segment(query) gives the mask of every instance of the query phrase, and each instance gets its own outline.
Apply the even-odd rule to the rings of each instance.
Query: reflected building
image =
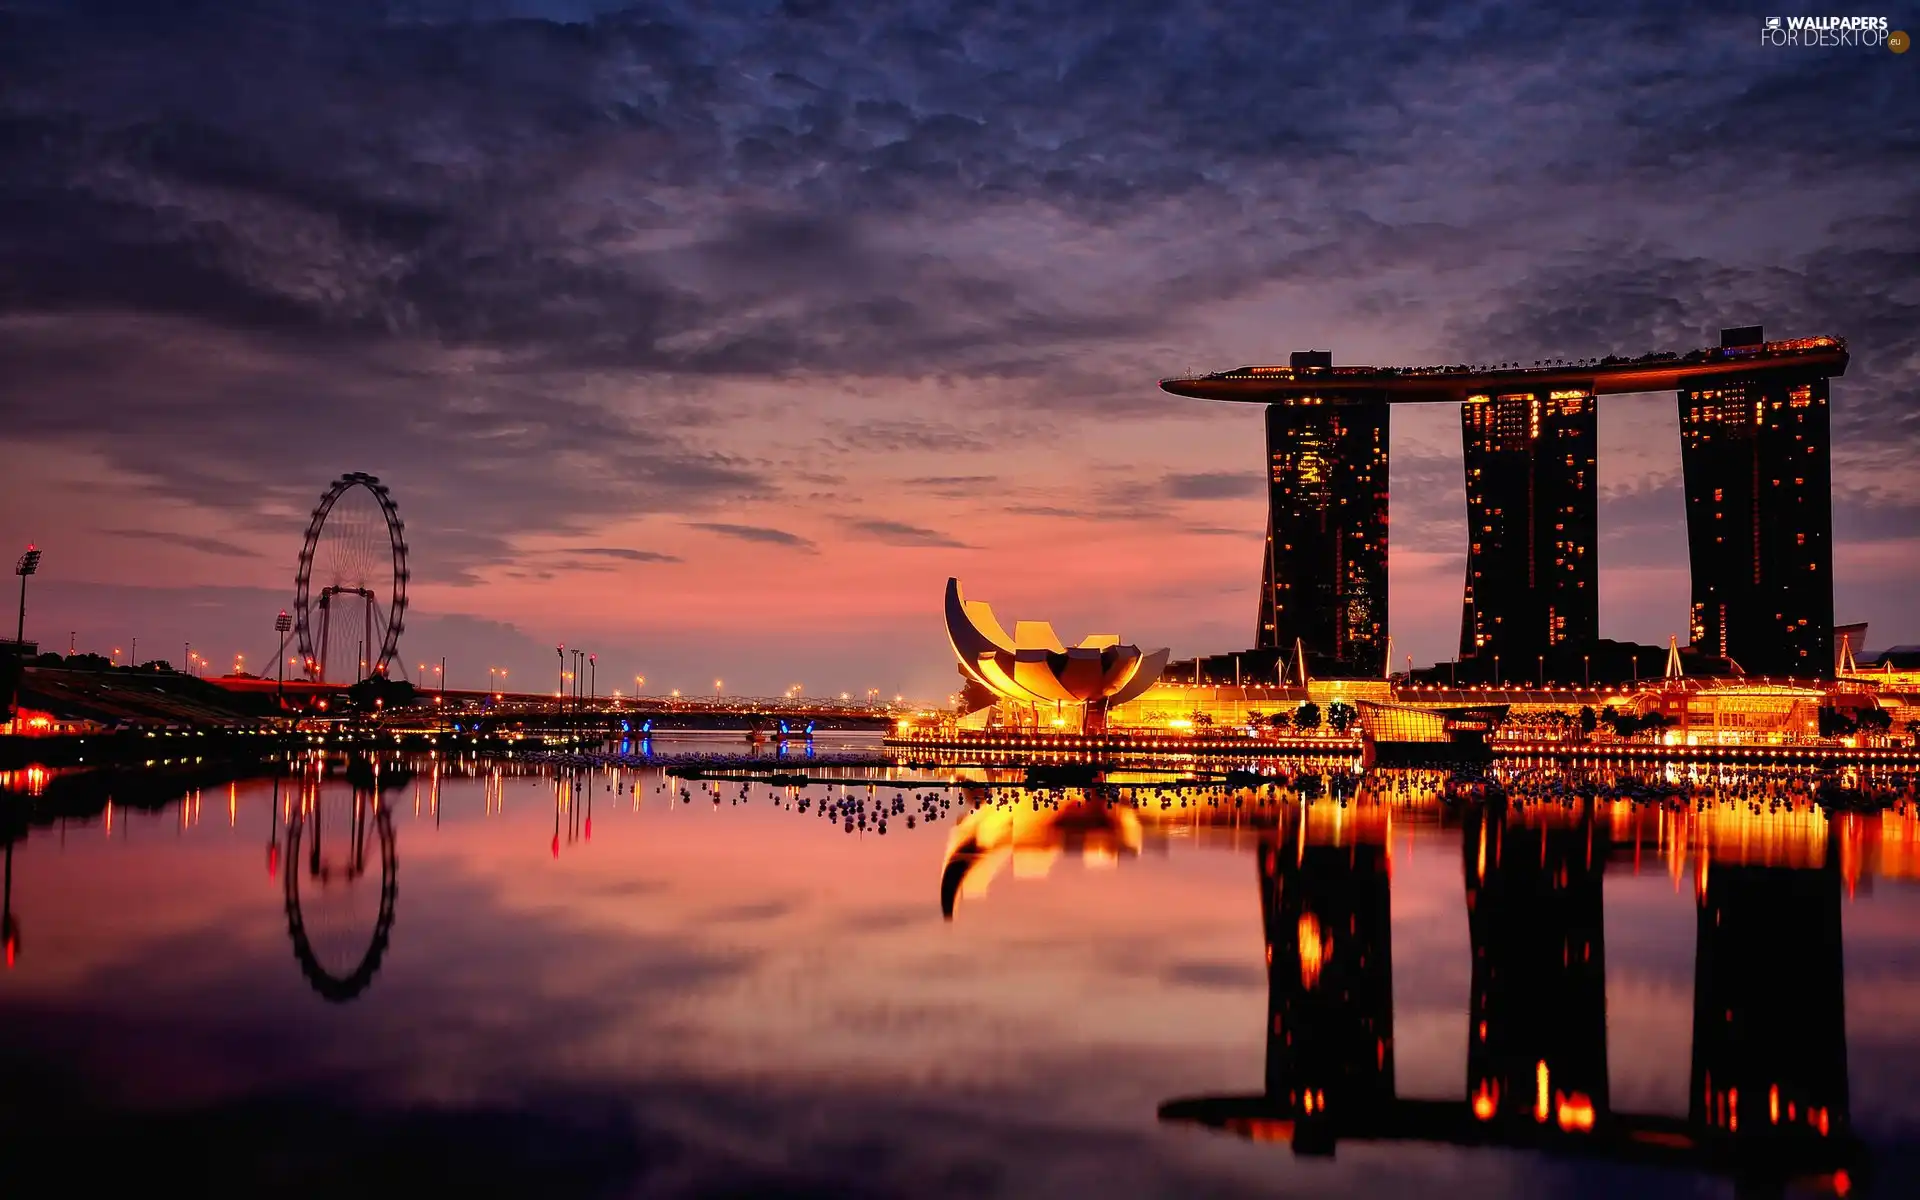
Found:
[[[1589,1130],[1609,1111],[1605,965],[1602,879],[1607,856],[1605,836],[1588,814],[1573,822],[1520,823],[1503,819],[1497,811],[1470,809],[1462,834],[1472,959],[1468,1047],[1469,1102],[1476,1120],[1554,1126],[1566,1132]]]
[[[1391,939],[1386,846],[1312,844],[1305,819],[1297,846],[1270,836],[1256,849],[1269,959],[1268,1028],[1263,1092],[1173,1100],[1160,1107],[1161,1120],[1202,1124],[1258,1140],[1287,1142],[1298,1155],[1331,1155],[1340,1141],[1413,1141],[1511,1148],[1713,1173],[1734,1179],[1737,1195],[1778,1195],[1789,1181],[1809,1182],[1844,1196],[1856,1181],[1865,1153],[1850,1131],[1836,851],[1813,869],[1707,864],[1699,905],[1691,1100],[1685,1116],[1614,1110],[1608,1076],[1602,871],[1614,847],[1589,812],[1570,820],[1556,811],[1510,812],[1502,803],[1471,807],[1461,832],[1473,972],[1464,1099],[1416,1099],[1396,1095],[1393,1076]]]
[[[1282,1098],[1296,1125],[1294,1144],[1303,1152],[1332,1152],[1335,1128],[1392,1102],[1394,1094],[1390,889],[1386,847],[1382,844],[1308,845],[1303,841],[1293,848],[1268,840],[1258,851],[1263,922],[1267,940],[1269,1009],[1265,1082],[1268,1096]]]
[[[1680,390],[1679,403],[1691,580],[1690,643],[1712,655],[1733,660],[1749,674],[1831,677],[1833,670],[1830,420],[1826,372],[1812,367],[1802,371],[1770,371],[1707,381]],[[1726,330],[1726,351],[1761,351],[1760,330]]]
[[[1724,1138],[1763,1142],[1767,1153],[1780,1156],[1845,1138],[1850,1125],[1842,955],[1839,856],[1835,847],[1824,865],[1810,869],[1713,864],[1699,895],[1689,1123]]]
[[[1255,648],[1291,651],[1298,644],[1305,648],[1320,673],[1379,676],[1386,664],[1388,620],[1388,530],[1389,406],[1383,394],[1290,395],[1269,405],[1265,415],[1269,508]],[[1304,374],[1329,368],[1330,356],[1323,351],[1293,355],[1293,369]]]
[[[1592,391],[1580,387],[1471,395],[1461,407],[1468,531],[1468,548],[1459,659],[1484,664],[1486,678],[1533,681],[1539,660],[1567,646],[1582,647],[1598,638],[1596,443],[1596,410]]]

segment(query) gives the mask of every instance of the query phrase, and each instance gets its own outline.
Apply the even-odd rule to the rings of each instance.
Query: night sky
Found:
[[[1156,379],[1330,347],[1338,364],[1531,360],[1713,345],[1721,325],[1764,323],[1771,337],[1846,336],[1854,363],[1833,385],[1837,618],[1872,622],[1869,645],[1920,641],[1920,53],[1762,47],[1753,5],[1384,6],[862,3],[85,3],[0,3],[0,541],[47,548],[29,600],[28,637],[176,659],[189,638],[221,667],[270,659],[309,507],[333,476],[368,470],[393,487],[415,551],[407,663],[447,655],[456,686],[483,685],[489,664],[550,689],[557,641],[599,650],[603,691],[644,670],[650,690],[865,690],[940,698],[955,685],[938,606],[949,573],[1009,618],[1050,618],[1070,640],[1097,629],[1184,655],[1251,641],[1264,509],[1259,409],[1166,397]],[[1601,401],[1601,633],[1662,643],[1685,628],[1687,588],[1674,397]],[[1443,406],[1395,410],[1392,523],[1395,656],[1445,657],[1457,636],[1464,537],[1457,412]]]

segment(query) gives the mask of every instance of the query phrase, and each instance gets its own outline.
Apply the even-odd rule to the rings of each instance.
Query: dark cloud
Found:
[[[1166,496],[1176,500],[1199,500],[1236,499],[1260,494],[1265,484],[1258,471],[1235,470],[1185,474],[1171,473],[1164,478],[1163,485]]]
[[[896,521],[881,519],[860,519],[847,522],[848,527],[857,532],[893,545],[968,549],[973,547],[957,539],[934,530]]]
[[[110,529],[102,531],[110,536],[125,539],[149,541],[175,546],[217,556],[243,558],[257,558],[261,556],[257,551],[220,539],[168,531],[140,529]]]
[[[999,484],[999,477],[992,475],[952,475],[948,476],[926,476],[909,478],[901,481],[902,486],[943,496],[969,496]]]
[[[815,543],[800,535],[774,528],[728,523],[706,522],[689,522],[690,527],[723,536],[751,542],[797,548],[811,551],[816,549]]]
[[[891,419],[878,419],[842,425],[832,442],[840,449],[896,453],[907,451],[926,451],[942,453],[973,453],[992,449],[996,442],[983,432],[969,430],[943,422]]]
[[[1853,485],[1900,470],[1920,447],[1920,303],[1909,283],[1920,269],[1920,76],[1892,54],[1764,51],[1753,12],[1735,6],[1392,4],[1362,22],[1339,4],[933,6],[902,0],[867,6],[517,3],[158,5],[56,1],[0,9],[0,435],[11,452],[78,451],[150,497],[232,512],[234,536],[298,529],[320,481],[357,468],[388,478],[412,528],[422,582],[475,585],[518,562],[533,538],[594,544],[612,521],[659,513],[692,520],[765,502],[859,504],[865,463],[896,454],[1041,456],[1119,429],[1151,435],[1169,405],[1151,381],[1181,366],[1253,361],[1342,335],[1336,358],[1530,359],[1704,344],[1722,324],[1760,320],[1782,336],[1828,330],[1852,338],[1856,361],[1835,394],[1836,464]],[[1165,499],[1247,498],[1259,486],[1171,441],[1146,481],[1168,472]],[[1158,522],[1152,504],[1082,501],[1055,479],[1035,486],[1018,512]],[[846,409],[798,411],[768,384],[850,393]],[[968,488],[930,475],[906,486],[937,496]],[[781,461],[762,441],[812,439]]]
[[[578,556],[607,558],[636,563],[677,563],[683,560],[678,556],[660,552],[617,547],[577,547],[567,549],[564,553]]]

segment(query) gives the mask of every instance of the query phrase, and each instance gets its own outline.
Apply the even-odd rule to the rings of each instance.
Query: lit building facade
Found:
[[[1292,396],[1269,406],[1266,413],[1269,511],[1255,648],[1291,651],[1298,642],[1321,672],[1376,677],[1384,670],[1388,632],[1388,512],[1389,408],[1384,396]]]
[[[1265,405],[1269,509],[1255,647],[1290,652],[1298,641],[1319,673],[1376,678],[1387,665],[1388,412],[1398,403],[1462,404],[1470,529],[1460,650],[1475,666],[1469,678],[1524,683],[1587,677],[1602,661],[1585,647],[1598,640],[1596,396],[1669,392],[1679,396],[1693,590],[1690,647],[1704,657],[1733,660],[1746,674],[1830,677],[1833,673],[1828,381],[1849,365],[1845,341],[1825,336],[1766,342],[1758,326],[1724,331],[1722,345],[1689,351],[1485,366],[1333,367],[1329,352],[1295,354],[1288,366],[1247,366],[1160,381],[1174,395]]]
[[[1486,664],[1487,678],[1533,680],[1536,663],[1564,647],[1588,645],[1598,637],[1596,450],[1596,416],[1593,394],[1583,387],[1472,395],[1461,407],[1468,529],[1468,550],[1459,654],[1462,659]]]
[[[1736,662],[1749,674],[1830,677],[1833,673],[1833,619],[1828,381],[1822,376],[1775,373],[1721,381],[1680,391],[1679,403],[1691,577],[1690,643]]]

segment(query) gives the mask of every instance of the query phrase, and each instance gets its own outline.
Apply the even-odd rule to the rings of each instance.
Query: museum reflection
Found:
[[[1617,1110],[1611,1103],[1608,1078],[1604,882],[1608,862],[1640,859],[1639,825],[1596,819],[1593,804],[1523,808],[1495,802],[1463,807],[1459,830],[1472,962],[1463,1099],[1402,1098],[1395,1089],[1389,822],[1350,821],[1334,838],[1316,837],[1312,822],[1266,832],[1256,848],[1258,886],[1269,961],[1264,1092],[1173,1100],[1160,1107],[1161,1120],[1202,1124],[1259,1140],[1287,1141],[1297,1155],[1332,1155],[1341,1141],[1415,1141],[1509,1147],[1707,1171],[1734,1179],[1739,1195],[1776,1195],[1790,1182],[1809,1183],[1843,1195],[1858,1184],[1867,1163],[1850,1126],[1840,916],[1844,880],[1838,818],[1827,821],[1828,844],[1815,862],[1697,860],[1695,974],[1689,1102],[1685,1117]]]

